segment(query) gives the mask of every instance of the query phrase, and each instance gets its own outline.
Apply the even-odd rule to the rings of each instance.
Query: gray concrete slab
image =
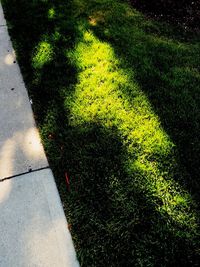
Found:
[[[0,26],[5,25],[6,25],[6,21],[5,21],[2,8],[1,3],[0,4]]]
[[[48,166],[48,164],[39,136],[35,123],[30,102],[20,71],[18,64],[17,65],[15,54],[6,27],[0,27],[0,179],[21,173],[27,172],[30,168],[33,170]]]
[[[70,233],[69,232],[53,176],[50,169],[43,170],[31,173],[1,182],[0,183],[0,264],[1,267],[77,267],[79,266],[75,253]]]

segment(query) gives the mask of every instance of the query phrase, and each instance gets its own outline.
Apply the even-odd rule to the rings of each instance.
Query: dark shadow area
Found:
[[[184,31],[192,31],[199,32],[200,28],[199,29],[200,19],[200,1],[198,0],[191,1],[189,0],[181,0],[177,1],[169,0],[160,0],[156,1],[146,0],[130,0],[126,1],[129,2],[132,6],[136,8],[145,14],[149,17],[157,20],[165,22],[172,23],[175,25],[179,25],[182,29]]]
[[[70,192],[67,192],[67,188],[64,179],[61,184],[61,189],[64,202],[64,207],[68,216],[70,225],[75,243],[75,247],[78,254],[81,266],[107,266],[116,267],[121,266],[170,266],[197,266],[200,259],[196,250],[197,238],[192,239],[185,236],[185,229],[180,225],[171,219],[167,213],[162,215],[157,211],[157,207],[163,200],[153,198],[151,193],[145,185],[145,181],[140,179],[145,174],[138,172],[132,173],[131,178],[124,168],[126,160],[123,155],[129,155],[122,141],[120,135],[115,128],[106,129],[97,123],[91,123],[89,124],[79,125],[79,127],[70,127],[66,129],[65,138],[60,140],[60,148],[62,145],[62,151],[60,155],[59,165],[55,169],[56,177],[63,177],[63,169],[67,170],[70,182]],[[59,150],[52,145],[52,153]]]
[[[137,171],[130,174],[125,167],[129,156],[120,134],[116,128],[104,128],[100,122],[87,123],[72,127],[69,122],[71,114],[64,106],[66,91],[73,96],[78,71],[66,56],[66,52],[72,49],[76,44],[77,37],[81,34],[77,25],[84,22],[88,30],[92,30],[98,38],[111,44],[120,61],[123,70],[133,69],[138,84],[148,97],[165,130],[176,145],[176,159],[178,163],[178,169],[174,173],[173,179],[177,181],[192,194],[193,198],[199,203],[200,182],[199,178],[200,166],[199,162],[200,146],[199,142],[200,120],[200,106],[199,77],[197,71],[199,67],[199,47],[195,38],[192,45],[179,43],[180,38],[174,39],[174,33],[144,20],[139,14],[132,13],[122,5],[116,4],[112,1],[83,1],[78,1],[77,7],[72,1],[45,1],[3,0],[6,17],[9,22],[9,28],[28,90],[33,102],[33,106],[50,164],[53,169],[74,240],[76,249],[81,266],[101,267],[134,266],[198,266],[200,261],[198,233],[194,236],[190,237],[190,229],[184,228],[176,222],[167,214],[158,212],[158,207],[162,205],[162,199],[156,199],[148,188],[144,173]],[[70,190],[68,193],[65,179],[65,172],[69,174]],[[133,98],[132,91],[126,91],[126,96],[130,103]],[[39,63],[33,66],[33,58],[35,54],[39,55]],[[131,159],[138,158],[133,152]],[[37,49],[42,48],[41,57]],[[91,25],[91,15],[95,24]],[[164,168],[165,158],[161,160]],[[37,45],[42,42],[42,46]]]

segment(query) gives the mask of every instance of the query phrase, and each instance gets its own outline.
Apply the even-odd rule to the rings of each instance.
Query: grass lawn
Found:
[[[84,267],[181,266],[200,266],[200,261],[200,134],[200,76],[199,72],[200,60],[199,36],[168,24],[148,19],[129,5],[127,1],[109,0],[1,0],[3,5],[10,32],[29,94],[33,101],[33,108],[50,164],[55,175],[74,242],[80,264]],[[70,177],[70,191],[66,187],[65,172]]]

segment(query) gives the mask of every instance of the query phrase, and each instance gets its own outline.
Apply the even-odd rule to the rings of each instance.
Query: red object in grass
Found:
[[[70,184],[69,177],[67,173],[68,172],[65,172],[66,184],[68,191],[70,191]]]

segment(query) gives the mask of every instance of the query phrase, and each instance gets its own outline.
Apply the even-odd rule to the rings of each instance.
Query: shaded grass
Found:
[[[141,11],[154,18],[155,19],[163,21],[167,21],[172,23],[175,25],[180,25],[178,26],[182,28],[182,31],[186,31],[190,30],[194,31],[199,32],[199,25],[200,5],[200,1],[198,0],[191,1],[187,0],[174,1],[170,0],[153,1],[149,0],[150,1],[144,0],[128,0],[129,4],[130,3]]]
[[[199,87],[199,44],[196,36],[182,36],[180,32],[171,27],[147,20],[139,13],[120,1],[86,1],[82,0],[66,1],[24,1],[4,0],[3,2],[18,57],[30,95],[33,99],[34,109],[47,154],[55,175],[75,244],[81,266],[198,266],[200,261],[199,238],[199,139],[200,98]],[[68,172],[70,179],[70,192],[67,192],[64,177],[64,172]]]

